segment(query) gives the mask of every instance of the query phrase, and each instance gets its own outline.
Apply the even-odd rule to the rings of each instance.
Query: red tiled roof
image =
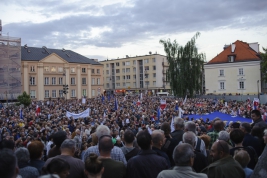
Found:
[[[231,51],[231,45],[229,46],[218,55],[208,62],[207,64],[213,64],[224,63],[228,63],[228,56],[233,55],[235,55],[235,59],[234,62],[239,62],[250,61],[261,60],[258,53],[251,48],[250,47],[248,43],[237,40],[237,41],[233,43],[236,45],[235,49],[233,53]]]

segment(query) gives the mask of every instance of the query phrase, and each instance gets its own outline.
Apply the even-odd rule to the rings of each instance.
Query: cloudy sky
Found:
[[[216,0],[111,0],[25,0],[0,0],[0,17],[3,27],[3,35],[7,35],[22,38],[22,45],[27,44],[29,46],[55,48],[59,49],[63,48],[73,50],[83,55],[101,60],[107,59],[121,58],[127,55],[132,56],[148,54],[150,50],[153,53],[165,54],[163,47],[159,42],[160,39],[176,39],[180,45],[184,45],[198,30],[201,34],[197,42],[200,52],[206,53],[207,61],[211,60],[213,57],[222,51],[224,45],[240,40],[247,42],[259,42],[260,46],[267,47],[267,0],[224,0],[222,1]]]

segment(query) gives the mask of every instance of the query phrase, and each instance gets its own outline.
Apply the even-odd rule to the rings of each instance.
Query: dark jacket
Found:
[[[178,140],[178,142],[182,141],[182,137],[184,133],[184,131],[182,130],[176,130],[171,133],[172,138]]]
[[[170,136],[165,136],[166,140],[164,144],[161,149],[163,151],[167,154],[171,163],[171,166],[174,166],[175,165],[174,161],[172,157],[174,148],[178,145],[179,141],[178,143],[178,140],[168,137]]]
[[[207,162],[207,158],[204,156],[205,155],[197,151],[194,151],[195,155],[193,167],[193,169],[198,173],[202,172],[200,171],[202,170],[208,165]]]
[[[252,147],[253,147],[256,152],[258,156],[260,156],[262,151],[261,144],[259,140],[259,139],[256,138],[251,135],[252,134],[246,133],[244,137],[242,145],[245,147],[251,146]]]
[[[158,155],[157,154],[155,151],[151,150],[141,150],[138,154],[138,155],[130,159],[127,164],[127,178],[156,178],[159,173],[163,170],[168,169],[168,165],[166,159]]]
[[[168,155],[163,151],[155,147],[152,147],[152,150],[156,152],[157,152],[158,155],[164,157],[166,160],[168,164],[168,167],[171,167],[171,165]]]
[[[204,169],[203,168],[202,173],[204,173],[208,175],[208,178],[245,178],[245,173],[243,169],[240,165],[241,164],[237,163],[230,155],[226,157],[216,161],[213,163],[212,163]]]
[[[267,124],[264,120],[263,122],[263,119],[259,119],[255,121],[251,126],[252,129],[254,126],[258,127],[262,129],[262,131],[265,129],[267,129]]]

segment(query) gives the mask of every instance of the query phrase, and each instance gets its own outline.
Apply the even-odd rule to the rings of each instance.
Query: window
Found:
[[[30,77],[30,85],[35,85],[35,77]]]
[[[129,80],[130,79],[130,75],[126,75],[126,79]]]
[[[54,67],[51,67],[51,72],[56,72],[56,67],[52,66]]]
[[[106,74],[108,75],[109,74],[109,70],[106,70]]]
[[[100,78],[97,78],[97,85],[100,85]]]
[[[35,66],[30,66],[30,72],[35,72]]]
[[[52,98],[56,98],[56,90],[52,90]]]
[[[156,70],[156,66],[153,66],[153,70]]]
[[[145,74],[145,78],[149,78],[149,74]]]
[[[154,58],[152,58],[152,62],[156,62],[156,59]]]
[[[82,96],[87,96],[87,91],[88,90],[84,89],[82,91]]]
[[[97,74],[100,74],[100,69],[97,69]]]
[[[149,59],[144,59],[144,63],[149,63]]]
[[[130,64],[130,62],[128,61],[124,64],[127,66],[131,65]]]
[[[106,81],[109,82],[110,81],[110,77],[106,77]]]
[[[123,87],[127,86],[126,85],[125,81],[124,83],[123,81]]]
[[[126,68],[126,73],[129,73],[130,72],[130,68]]]
[[[59,85],[63,85],[63,77],[59,77],[59,82],[58,83]]]
[[[92,96],[95,96],[95,90],[93,88],[92,92]]]
[[[71,78],[71,85],[75,85],[75,78]]]
[[[149,85],[149,81],[145,81],[145,85],[148,86]]]
[[[223,90],[225,89],[224,82],[220,82],[220,89]]]
[[[126,78],[124,74],[123,79],[124,81]]]
[[[86,78],[82,78],[82,85],[86,85]]]
[[[44,70],[45,72],[49,72],[49,67],[48,66],[44,66]]]
[[[116,73],[120,73],[120,69],[116,69]]]
[[[82,68],[82,73],[86,73],[86,68]]]
[[[45,81],[44,85],[49,85],[49,77],[45,77]]]
[[[59,96],[62,97],[63,97],[63,90],[59,90]]]
[[[116,80],[120,80],[120,76],[116,76]]]
[[[244,89],[244,81],[240,81],[239,84],[239,89]]]
[[[228,56],[228,62],[234,62],[235,58],[235,56]]]
[[[130,82],[126,82],[126,87],[130,87]]]
[[[109,67],[109,64],[106,64],[106,67]]]
[[[30,98],[36,98],[36,95],[35,90],[31,90],[30,93]]]
[[[155,78],[156,77],[156,73],[153,73],[153,77]]]
[[[136,79],[136,75],[133,75],[133,78]]]
[[[133,82],[133,87],[136,87],[136,82]]]
[[[52,85],[56,85],[56,77],[52,77]]]
[[[116,64],[116,66],[120,66],[118,61]]]
[[[45,90],[45,98],[49,98],[49,90]]]
[[[134,60],[133,63],[133,65],[136,65],[136,60]]]
[[[76,96],[76,92],[75,89],[72,89],[71,92],[71,97],[75,97]]]
[[[153,86],[156,86],[156,81],[153,81]]]
[[[219,73],[220,71],[220,76],[224,76],[224,70],[220,70]]]
[[[136,72],[136,68],[134,66],[133,71],[135,74]]]
[[[125,62],[122,62],[122,66],[125,66]]]
[[[63,72],[63,67],[58,67],[58,72],[61,73]]]
[[[95,85],[95,78],[92,78],[92,83],[90,84]]]
[[[71,69],[71,73],[75,73],[75,68],[73,66]]]
[[[109,88],[109,83],[106,83],[106,88]]]
[[[149,70],[149,66],[145,66],[145,70]]]
[[[91,73],[94,74],[95,73],[94,69],[91,69]]]
[[[239,68],[239,75],[243,75],[244,73],[243,72],[243,68]]]
[[[122,69],[122,73],[125,73],[125,69]]]
[[[119,87],[120,85],[120,83],[116,83],[116,86]]]

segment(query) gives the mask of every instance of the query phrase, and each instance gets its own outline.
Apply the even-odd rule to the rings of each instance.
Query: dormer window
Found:
[[[235,55],[229,55],[228,58],[228,62],[234,62],[235,60]]]

